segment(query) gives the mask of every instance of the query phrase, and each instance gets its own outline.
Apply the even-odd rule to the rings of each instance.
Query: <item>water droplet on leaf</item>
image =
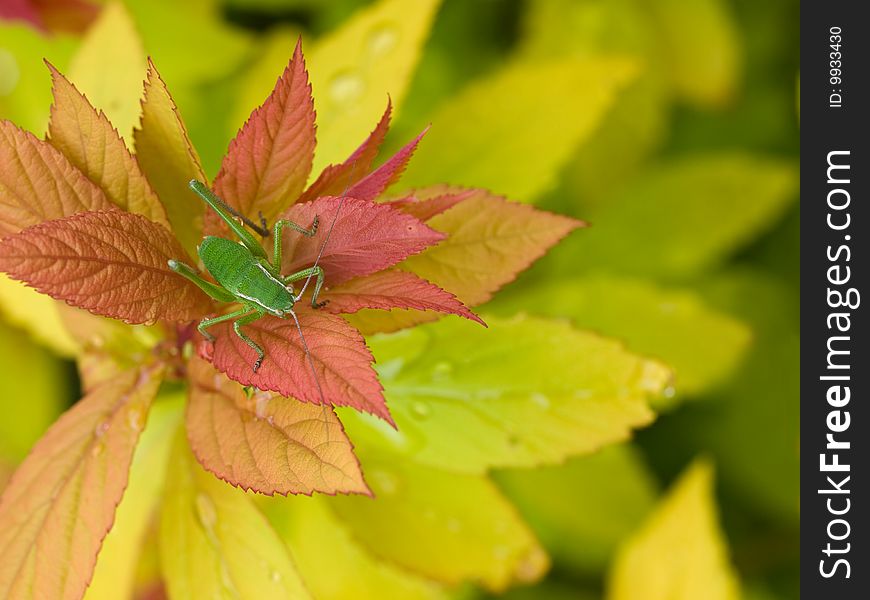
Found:
[[[96,425],[94,433],[97,438],[102,438],[108,430],[110,426],[108,420],[104,420]]]
[[[429,416],[430,412],[430,408],[428,404],[424,402],[420,401],[414,401],[411,406],[411,409],[414,416],[421,419],[424,419]]]
[[[546,395],[536,392],[531,395],[530,399],[534,404],[542,409],[548,409],[550,406],[550,400]]]
[[[437,362],[432,369],[432,377],[433,381],[443,381],[449,378],[453,370],[453,366],[449,363],[445,361]]]
[[[365,83],[361,76],[352,71],[344,71],[335,75],[332,79],[329,85],[329,93],[330,97],[335,104],[345,106],[354,103],[361,96],[365,89]]]
[[[367,43],[368,50],[370,55],[375,58],[382,56],[388,53],[396,47],[399,39],[399,33],[396,27],[388,23],[383,23],[372,29],[368,36]]]
[[[216,508],[212,500],[206,494],[200,493],[196,496],[195,503],[197,516],[202,526],[208,532],[212,534],[217,523],[217,513]]]

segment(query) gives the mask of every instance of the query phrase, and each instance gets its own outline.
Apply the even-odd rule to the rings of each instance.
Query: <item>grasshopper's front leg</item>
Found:
[[[315,216],[311,226],[307,229],[294,222],[285,219],[279,220],[274,224],[273,231],[274,248],[272,265],[273,264],[276,274],[280,275],[282,263],[282,238],[283,228],[287,227],[307,237],[312,237],[316,234],[320,220]]]
[[[240,317],[244,317],[250,310],[246,308],[243,308],[223,315],[209,319],[205,319],[201,321],[197,328],[198,330],[208,341],[213,342],[216,338],[206,330],[219,323]]]
[[[316,301],[320,292],[324,282],[324,272],[321,266],[316,266],[299,271],[284,278],[284,283],[286,284],[316,275],[315,287],[311,299],[311,304],[313,308],[321,308],[327,304],[328,300],[321,302]],[[298,302],[301,299],[302,291],[294,300]]]
[[[264,313],[256,311],[244,316],[243,316],[233,323],[234,330],[237,336],[241,339],[257,353],[258,357],[253,366],[253,371],[256,373],[261,365],[265,355],[261,347],[249,337],[241,331],[241,327],[257,320],[264,316]]]
[[[191,281],[212,298],[220,302],[236,302],[237,300],[234,296],[224,289],[204,279],[190,266],[182,262],[174,260],[169,260],[168,265],[171,270]]]

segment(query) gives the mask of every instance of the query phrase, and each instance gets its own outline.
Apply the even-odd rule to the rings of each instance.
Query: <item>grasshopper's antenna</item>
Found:
[[[320,260],[334,228],[352,182],[356,164],[356,160],[352,164],[347,183],[341,197],[337,208],[329,229],[320,248],[317,256],[312,268],[318,266]],[[299,301],[303,295],[314,273],[312,272],[306,279],[298,295],[296,296],[295,301]]]
[[[262,237],[269,237],[270,233],[265,218],[261,212],[259,213],[260,225],[255,224],[252,220],[242,214],[219,197],[213,193],[212,195],[214,200],[225,210],[240,220],[251,229]]]
[[[322,405],[326,405],[325,397],[318,377],[316,371],[311,354],[306,341],[299,321],[294,311],[290,310],[289,313],[293,318],[306,355],[307,361],[309,365],[317,387]]]

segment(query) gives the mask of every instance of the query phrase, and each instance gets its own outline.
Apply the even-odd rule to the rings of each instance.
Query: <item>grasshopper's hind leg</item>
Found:
[[[277,274],[280,274],[282,263],[282,233],[285,226],[307,237],[313,237],[318,230],[319,220],[316,215],[310,227],[307,229],[292,221],[284,219],[279,220],[275,223],[273,231],[274,246],[273,251],[273,264]]]
[[[255,311],[252,313],[242,316],[233,323],[233,328],[237,336],[241,339],[257,353],[258,357],[253,366],[253,371],[256,373],[261,365],[265,355],[261,347],[249,337],[241,331],[241,327],[257,320],[264,316],[263,312]]]
[[[212,298],[220,302],[236,302],[237,300],[234,296],[224,289],[204,279],[190,266],[182,262],[173,259],[168,261],[168,265],[171,270],[191,281]]]

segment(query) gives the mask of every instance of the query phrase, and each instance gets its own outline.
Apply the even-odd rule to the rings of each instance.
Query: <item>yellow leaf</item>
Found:
[[[713,491],[713,469],[706,461],[698,461],[689,467],[639,530],[625,544],[618,553],[609,576],[607,600],[738,600],[739,588],[735,573],[728,560],[726,544],[718,524]]]
[[[384,598],[393,598],[405,600],[445,600],[449,597],[445,590],[433,582],[397,568],[388,562],[378,560],[354,539],[347,529],[319,498],[294,497],[264,501],[264,509],[272,524],[294,552],[300,571],[316,598],[352,598],[356,600],[380,600]]]
[[[142,92],[142,78],[145,67],[145,54],[140,37],[128,12],[120,2],[113,2],[105,7],[97,20],[88,31],[79,49],[70,62],[68,72],[71,79],[97,109],[101,109],[127,142],[140,115],[140,100]]]
[[[66,330],[58,312],[59,302],[13,279],[0,273],[0,312],[11,323],[24,329],[38,341],[62,356],[71,357],[75,355],[78,349],[78,345]]]
[[[667,73],[676,92],[686,99],[703,107],[716,107],[725,104],[733,98],[741,75],[741,53],[737,27],[730,13],[730,8],[725,0],[645,0],[645,4],[660,30],[661,41]]]
[[[338,497],[325,500],[347,526],[353,536],[368,548],[371,553],[416,573],[448,584],[475,581],[494,591],[501,591],[515,582],[529,583],[538,580],[549,567],[549,559],[529,529],[495,485],[485,476],[452,473],[406,461],[395,455],[361,451],[360,456],[376,499],[357,497]]]
[[[0,596],[7,599],[42,598],[73,600],[81,597],[92,576],[97,553],[114,520],[115,510],[127,485],[130,462],[151,402],[161,381],[160,374],[152,370],[137,369],[124,373],[92,391],[61,417],[40,440],[13,476],[0,501]]]
[[[202,469],[191,453],[181,428],[173,446],[161,517],[160,543],[161,566],[170,597],[176,600],[208,598],[234,600],[273,598],[305,599],[310,597],[298,574],[285,545],[245,493],[224,483]]]
[[[516,62],[471,85],[450,100],[432,117],[433,127],[419,147],[402,180],[402,185],[421,186],[446,182],[485,188],[521,201],[531,201],[554,184],[560,169],[582,141],[592,134],[614,100],[616,93],[634,76],[635,66],[626,58],[590,58],[550,61]]]
[[[158,398],[150,412],[147,423],[135,452],[130,472],[129,483],[122,501],[118,507],[112,529],[106,537],[101,548],[93,578],[85,595],[85,600],[113,600],[132,597],[136,573],[143,545],[163,488],[168,458],[174,433],[182,419],[184,396],[181,392],[169,397]]]
[[[368,416],[343,410],[339,412],[352,440],[380,445],[425,464],[461,472],[482,473],[492,467],[521,466],[526,467],[560,462],[571,456],[591,453],[606,445],[626,439],[634,428],[648,424],[655,416],[648,403],[667,386],[671,372],[659,363],[629,353],[621,343],[551,320],[528,318],[502,319],[485,317],[490,329],[450,319],[391,335],[369,338],[390,408],[399,428],[396,432]],[[369,484],[368,465],[362,460]]]
[[[103,113],[99,113],[77,89],[53,67],[49,65],[53,81],[54,102],[52,106],[48,141],[65,155],[68,160],[103,190],[109,200],[125,210],[141,214],[154,221],[169,227],[164,209],[116,130]]]
[[[307,56],[317,116],[317,148],[312,173],[317,174],[328,164],[342,162],[366,137],[382,115],[389,95],[399,110],[440,0],[382,0],[355,15],[334,32],[318,40]]]
[[[170,94],[153,63],[149,62],[140,128],[134,132],[137,159],[151,186],[161,199],[174,232],[183,246],[191,256],[196,256],[196,247],[201,240],[204,205],[188,187],[190,179],[206,180],[198,155],[191,143],[185,126]]]

